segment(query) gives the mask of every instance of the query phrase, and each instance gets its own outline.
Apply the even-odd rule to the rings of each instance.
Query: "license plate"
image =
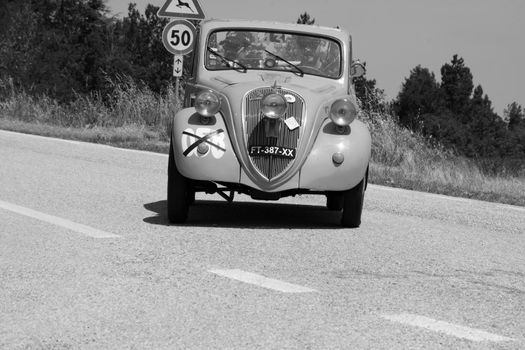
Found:
[[[254,146],[249,146],[249,156],[273,156],[294,159],[296,155],[296,149],[278,146],[258,146],[252,145]]]

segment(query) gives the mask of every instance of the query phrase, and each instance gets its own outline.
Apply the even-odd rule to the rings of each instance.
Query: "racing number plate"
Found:
[[[286,158],[291,159],[295,159],[296,153],[296,149],[278,146],[257,146],[253,145],[249,147],[249,156],[273,156]]]

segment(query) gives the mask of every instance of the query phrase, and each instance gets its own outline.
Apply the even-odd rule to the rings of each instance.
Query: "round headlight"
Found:
[[[200,93],[195,100],[195,108],[197,112],[201,115],[205,117],[210,117],[215,115],[219,111],[220,107],[220,100],[218,96],[214,93],[209,91],[205,91]]]
[[[286,111],[287,105],[286,99],[281,95],[274,93],[272,93],[267,95],[263,98],[261,103],[262,111],[263,115],[269,118],[273,119],[277,119],[283,116]]]
[[[355,118],[357,114],[357,110],[354,103],[348,98],[344,98],[336,101],[332,104],[330,112],[330,118],[336,125],[341,126],[348,126]]]

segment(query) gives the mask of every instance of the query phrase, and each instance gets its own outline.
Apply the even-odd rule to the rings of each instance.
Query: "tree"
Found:
[[[513,102],[507,106],[507,107],[504,111],[504,119],[507,124],[508,130],[512,131],[519,129],[517,128],[525,123],[525,114],[521,106],[517,102]]]
[[[360,77],[354,78],[354,83],[356,96],[360,104],[362,109],[367,112],[380,113],[384,113],[386,109],[385,95],[383,90],[376,87],[376,79],[367,79],[365,74]]]
[[[79,94],[99,92],[104,96],[111,92],[112,87],[107,80],[117,75],[126,75],[143,82],[157,92],[168,86],[171,77],[172,57],[164,48],[162,42],[162,31],[168,20],[157,18],[157,7],[150,5],[146,7],[145,14],[141,15],[134,4],[130,4],[128,16],[123,19],[108,18],[105,0],[0,0],[0,79],[12,79],[16,86],[24,88],[34,94],[46,94],[61,101],[69,101]]]
[[[297,23],[300,24],[313,25],[315,22],[315,18],[311,18],[309,14],[306,12],[303,13],[305,14],[301,14],[297,20]]]
[[[450,64],[446,64],[442,66],[441,71],[442,78],[441,87],[442,93],[448,108],[455,114],[460,114],[464,111],[464,107],[468,105],[469,99],[472,93],[473,87],[473,77],[469,68],[465,66],[463,58],[458,58],[458,55],[454,55]]]
[[[443,109],[443,96],[441,92],[440,87],[435,78],[434,73],[430,72],[428,68],[423,68],[419,65],[410,71],[410,76],[405,79],[394,105],[395,110],[400,119],[401,123],[413,130],[420,129],[422,120],[421,116],[427,114],[435,114],[439,112]]]
[[[7,74],[19,85],[30,89],[34,93],[45,93],[61,100],[71,99],[77,93],[88,92],[99,87],[102,80],[100,71],[105,65],[106,40],[107,28],[106,8],[103,0],[32,0],[30,1],[8,1],[6,8],[8,21],[3,23],[0,29],[3,38],[0,44],[0,61],[4,67],[0,73],[4,78]]]
[[[122,68],[120,72],[130,76],[139,81],[145,82],[153,91],[160,92],[168,83],[171,78],[171,73],[173,61],[172,55],[167,52],[162,43],[162,33],[165,26],[169,21],[166,19],[162,19],[157,16],[158,7],[151,5],[146,6],[144,15],[140,14],[135,4],[130,4],[128,8],[128,16],[118,23],[115,29],[115,35],[118,37],[117,42],[120,47],[120,56],[125,58]]]
[[[443,65],[441,69],[442,77],[441,85],[437,83],[434,74],[427,69],[418,66],[412,70],[410,75],[403,84],[394,106],[402,124],[414,130],[421,130],[424,135],[431,136],[446,146],[450,147],[460,154],[477,159],[485,159],[484,164],[502,164],[497,159],[516,155],[520,153],[522,148],[517,146],[519,138],[511,135],[502,119],[493,111],[492,103],[480,85],[473,88],[473,78],[469,68],[465,66],[463,59],[454,56],[452,61]],[[513,106],[508,108],[513,120],[520,119],[516,116],[521,113],[517,106]],[[516,126],[516,121],[511,124]]]
[[[522,107],[516,101],[507,106],[504,112],[504,119],[507,128],[510,135],[509,142],[511,148],[509,153],[515,158],[520,165],[516,167],[520,170],[525,170],[525,112]]]
[[[31,3],[24,1],[8,1],[2,0],[0,10],[0,79],[12,78],[16,86],[25,85],[31,81],[26,80],[33,61],[34,54],[38,51],[38,47],[35,47],[36,35],[38,30],[37,15],[33,12]]]
[[[485,158],[494,158],[505,155],[503,151],[506,141],[506,131],[502,120],[493,111],[491,102],[487,95],[484,95],[480,84],[474,90],[472,98],[469,101],[468,107],[462,115],[462,119],[463,127],[468,131],[467,138],[469,148],[463,146],[463,151],[468,157]]]

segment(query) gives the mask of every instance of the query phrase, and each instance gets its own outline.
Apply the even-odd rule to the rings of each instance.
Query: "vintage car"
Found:
[[[364,65],[352,61],[351,36],[342,29],[296,24],[232,20],[208,20],[201,23],[194,53],[192,78],[187,82],[184,107],[174,116],[169,157],[167,199],[168,218],[173,224],[187,221],[189,206],[195,202],[195,192],[217,193],[231,202],[235,193],[246,194],[257,200],[277,200],[286,196],[313,194],[326,196],[327,209],[341,211],[341,224],[346,227],[360,226],[364,195],[367,183],[369,161],[371,153],[371,137],[367,126],[357,119],[358,109],[353,84],[353,77],[364,74]]]

